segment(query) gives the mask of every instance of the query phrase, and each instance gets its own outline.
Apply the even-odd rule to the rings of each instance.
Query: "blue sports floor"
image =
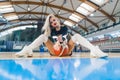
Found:
[[[120,58],[106,58],[102,59],[98,58],[66,58],[62,59],[25,59],[7,60],[0,60],[0,80],[120,80]]]

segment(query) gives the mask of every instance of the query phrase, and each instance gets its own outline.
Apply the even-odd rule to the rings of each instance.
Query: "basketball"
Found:
[[[62,57],[63,56],[67,55],[69,50],[67,46],[66,48],[65,46],[64,51],[63,48],[62,46],[57,49],[53,47],[55,55],[56,56],[60,56],[60,53]],[[63,52],[61,51],[63,50]],[[62,52],[62,53],[61,54],[61,52]]]

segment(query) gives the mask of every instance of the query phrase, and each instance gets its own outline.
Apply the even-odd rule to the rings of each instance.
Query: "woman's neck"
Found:
[[[61,26],[57,26],[59,27],[56,27],[56,31],[59,31],[61,28]]]

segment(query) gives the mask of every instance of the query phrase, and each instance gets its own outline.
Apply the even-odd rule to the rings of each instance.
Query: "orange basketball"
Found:
[[[63,47],[62,46],[58,49],[56,49],[53,47],[55,55],[58,56],[61,54]],[[69,47],[66,47],[63,52],[61,56],[66,56],[64,55],[68,54],[69,49],[67,48]]]

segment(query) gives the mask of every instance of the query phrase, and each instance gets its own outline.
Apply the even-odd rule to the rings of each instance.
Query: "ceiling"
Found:
[[[101,29],[103,29],[107,26],[111,25],[114,23],[118,22],[119,19],[120,21],[120,0],[0,0],[0,32],[17,27],[21,26],[22,25],[35,25],[39,22],[38,21],[44,22],[44,21],[48,14],[54,14],[66,25],[68,25],[70,30],[81,34],[86,34],[97,31]]]

